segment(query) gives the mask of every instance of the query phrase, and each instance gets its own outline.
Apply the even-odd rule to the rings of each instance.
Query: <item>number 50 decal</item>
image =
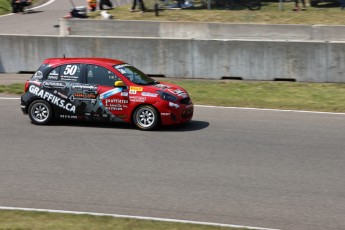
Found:
[[[78,68],[77,65],[67,65],[64,71],[64,75],[74,75],[76,72]]]

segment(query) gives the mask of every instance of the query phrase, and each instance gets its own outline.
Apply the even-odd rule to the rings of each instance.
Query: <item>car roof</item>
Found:
[[[95,64],[106,65],[111,66],[120,64],[124,64],[126,63],[120,60],[107,58],[97,58],[93,57],[87,58],[83,57],[79,57],[77,58],[49,58],[44,60],[43,63],[46,64],[53,66],[64,64],[73,63]]]

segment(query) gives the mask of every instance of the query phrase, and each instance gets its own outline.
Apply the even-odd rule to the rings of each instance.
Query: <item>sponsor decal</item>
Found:
[[[43,84],[40,82],[35,80],[33,81],[28,81],[31,83],[37,86],[41,86]]]
[[[43,89],[41,89],[38,87],[34,85],[30,85],[29,90],[29,92],[57,106],[70,112],[75,113],[76,108],[73,104],[69,103],[65,103],[67,102],[63,99],[53,94],[48,92]]]
[[[54,94],[56,94],[65,99],[67,99],[69,98],[65,95],[61,93],[56,90],[54,90]]]
[[[106,99],[105,102],[105,108],[110,111],[122,111],[124,106],[122,105],[124,104],[128,104],[128,100],[118,99]]]
[[[78,76],[71,76],[65,75],[61,75],[61,80],[74,81],[78,81]]]
[[[168,91],[174,94],[178,94],[176,95],[180,96],[184,98],[188,97],[187,93],[179,89],[174,90],[172,89],[168,89]]]
[[[125,67],[132,66],[129,64],[121,64],[114,67],[117,69],[119,69]]]
[[[58,80],[58,76],[49,75],[47,79],[50,80]]]
[[[122,107],[106,107],[106,109],[108,109],[110,111],[122,111]]]
[[[62,119],[78,119],[78,116],[74,115],[60,115],[59,117]]]
[[[158,95],[159,94],[147,92],[142,92],[141,95],[147,97],[157,97]]]
[[[154,86],[161,89],[166,89],[171,87],[163,84],[158,84]]]
[[[161,113],[162,116],[170,116],[170,113]]]
[[[124,104],[128,104],[128,100],[118,99],[106,99],[105,102],[106,106],[108,106],[108,103]]]
[[[84,100],[92,99],[96,99],[96,95],[91,93],[86,94],[80,93],[74,93],[74,95],[73,95],[76,100],[76,98],[79,99],[86,99]]]
[[[43,79],[43,73],[40,71],[38,71],[34,74],[33,79],[35,79],[39,80]]]
[[[91,85],[77,84],[72,84],[71,87],[73,90],[80,91],[85,91],[83,90],[90,91],[97,91],[98,87],[96,86]]]
[[[146,101],[146,97],[134,96],[130,96],[130,101],[135,102],[145,102]]]
[[[126,97],[128,97],[128,92],[121,92],[121,96]]]
[[[107,91],[101,94],[100,97],[101,100],[105,99],[114,95],[121,92],[123,89],[121,88],[114,88],[114,89]]]
[[[137,91],[131,91],[133,90],[129,91],[129,94],[134,94],[135,95]]]
[[[64,88],[66,87],[66,83],[65,82],[57,81],[46,81],[43,83],[43,87],[50,88]]]
[[[59,74],[56,70],[55,68],[54,70],[50,72],[47,79],[52,80],[58,80],[59,76]]]
[[[140,87],[130,86],[130,91],[143,91],[143,87]]]

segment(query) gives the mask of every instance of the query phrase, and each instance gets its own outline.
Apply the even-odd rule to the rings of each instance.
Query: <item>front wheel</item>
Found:
[[[151,130],[156,128],[158,124],[159,118],[157,110],[152,106],[148,105],[144,105],[139,107],[134,111],[133,117],[133,121],[134,123],[139,129],[144,130]]]
[[[28,114],[32,122],[33,123],[37,125],[45,125],[51,122],[53,117],[53,111],[51,105],[47,102],[42,100],[38,100],[31,103],[28,110]]]

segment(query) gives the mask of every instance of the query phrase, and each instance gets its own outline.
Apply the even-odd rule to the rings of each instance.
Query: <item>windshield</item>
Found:
[[[120,64],[122,65],[117,65],[113,67],[116,69],[128,79],[132,82],[139,85],[153,85],[158,83],[153,79],[149,77],[144,73],[139,70],[133,66],[132,66],[129,64]]]

